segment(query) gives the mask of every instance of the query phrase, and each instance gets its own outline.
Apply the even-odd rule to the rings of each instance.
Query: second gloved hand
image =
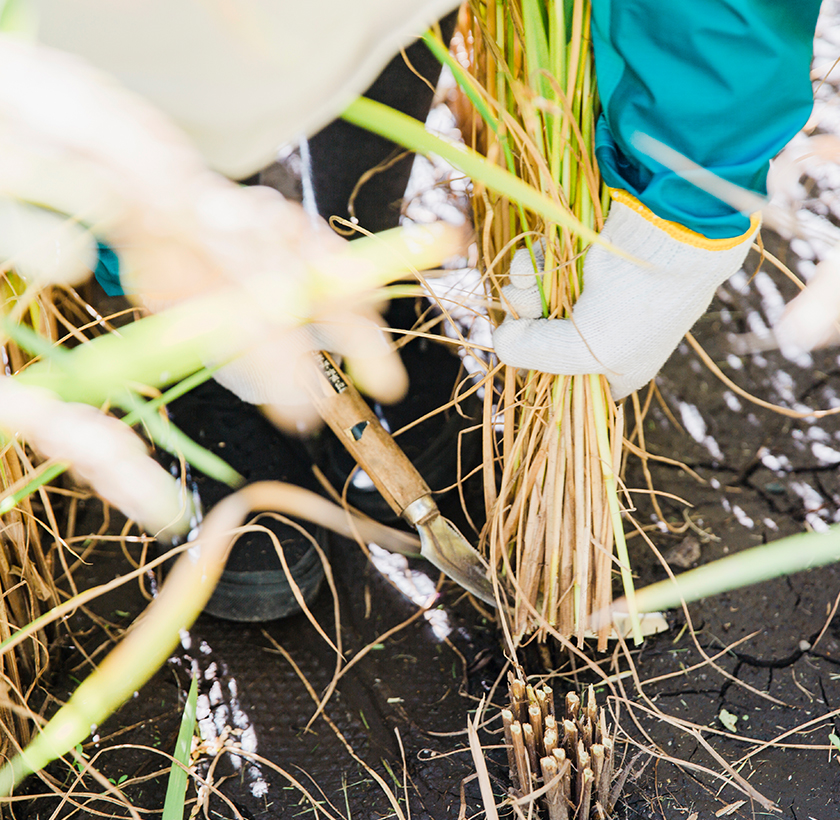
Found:
[[[613,201],[601,237],[639,262],[621,258],[598,244],[589,249],[584,266],[584,289],[574,307],[571,319],[544,319],[530,256],[526,251],[518,251],[511,266],[511,284],[502,289],[504,298],[519,318],[509,315],[492,336],[498,357],[509,366],[567,375],[598,373],[607,375],[613,396],[617,401],[643,386],[654,377],[681,340],[707,308],[718,286],[740,269],[760,224],[755,215],[746,234],[728,239],[709,239],[677,224],[662,220],[626,191],[613,191]]]

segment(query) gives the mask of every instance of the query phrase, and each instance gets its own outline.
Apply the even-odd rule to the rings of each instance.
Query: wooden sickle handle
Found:
[[[315,352],[318,375],[309,385],[309,392],[316,410],[369,477],[388,504],[400,515],[412,502],[432,492],[420,474],[391,436],[383,427],[376,416],[356,389],[328,354]]]

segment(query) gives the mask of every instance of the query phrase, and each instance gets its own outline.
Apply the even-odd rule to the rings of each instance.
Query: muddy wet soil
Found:
[[[835,565],[754,586],[697,603],[688,608],[695,634],[690,636],[683,613],[677,613],[672,633],[649,640],[634,659],[641,678],[654,681],[630,696],[639,705],[647,698],[669,716],[715,730],[705,738],[759,791],[791,818],[831,818],[840,816],[840,764],[827,739],[840,720],[840,618],[834,609],[840,592],[840,567]],[[667,364],[658,382],[668,411],[654,405],[647,421],[650,453],[678,458],[696,472],[701,481],[672,466],[651,465],[654,486],[691,502],[691,509],[663,498],[664,517],[675,526],[690,520],[692,526],[677,534],[658,532],[652,538],[658,549],[672,558],[672,568],[679,573],[688,546],[688,560],[706,561],[807,529],[822,531],[840,515],[840,423],[836,417],[792,419],[752,404],[714,377],[685,343]],[[749,285],[743,276],[725,286],[694,334],[729,379],[766,401],[801,410],[837,407],[840,373],[836,349],[790,360],[775,351],[738,358],[731,353],[730,335],[762,327],[781,298],[790,299],[796,292],[764,263]],[[697,811],[702,818],[746,798],[732,816],[764,813],[755,803],[706,775],[660,761],[648,781],[671,817]],[[719,770],[711,756],[688,730],[653,719],[630,706],[629,711],[665,754]],[[665,578],[665,570],[637,544],[635,565],[642,583]],[[797,261],[785,246],[766,235],[767,246],[795,269]],[[707,664],[679,677],[652,680],[703,663],[703,654],[716,657],[716,669]],[[638,496],[638,520],[653,521],[649,502]],[[754,273],[756,260],[750,259],[745,270]],[[760,744],[772,741],[778,744],[761,750]]]
[[[485,694],[502,703],[501,688],[493,689],[506,661],[497,627],[463,600],[449,583],[437,606],[425,614],[364,558],[357,545],[335,540],[330,553],[340,602],[341,639],[346,662],[368,646],[365,656],[345,673],[320,717],[308,724],[335,671],[335,653],[304,616],[258,625],[234,624],[203,616],[167,666],[84,746],[105,776],[120,785],[136,809],[160,810],[165,787],[166,752],[171,751],[190,674],[200,679],[201,774],[217,793],[205,798],[210,818],[308,816],[314,801],[334,817],[381,818],[395,815],[392,800],[415,818],[474,817],[482,808],[464,731],[467,717]],[[622,752],[632,758],[637,744],[653,751],[651,762],[638,780],[631,781],[618,816],[647,818],[776,817],[822,820],[840,818],[840,761],[828,738],[840,728],[840,614],[830,616],[840,594],[840,567],[834,565],[702,601],[670,616],[672,629],[634,648],[595,658],[608,676],[635,670],[602,692],[625,734]],[[675,571],[806,529],[822,529],[840,517],[840,422],[837,417],[792,419],[750,404],[712,375],[686,343],[671,358],[658,381],[663,400],[653,404],[644,422],[649,452],[681,460],[693,473],[651,460],[653,486],[691,504],[661,497],[663,517],[677,532],[668,532],[645,494],[633,494],[637,518]],[[725,287],[696,330],[697,339],[732,380],[766,400],[792,407],[838,407],[840,365],[834,348],[791,363],[776,351],[733,359],[728,335],[755,328],[773,302],[771,286],[736,280]],[[14,817],[129,815],[111,798],[90,799],[76,786],[77,797],[59,808],[57,798],[16,805]],[[431,593],[429,567],[394,561],[388,571],[421,602]],[[482,734],[498,798],[509,786],[495,722]],[[143,600],[136,588],[95,604],[101,614],[118,622],[141,610]],[[665,570],[639,537],[630,542],[640,585],[665,577]],[[594,679],[578,662],[558,661],[554,686],[573,688]],[[312,612],[331,640],[335,640],[333,601],[325,589]],[[756,796],[723,781],[724,761],[780,812],[769,813]],[[126,569],[119,549],[102,550],[95,574]],[[628,463],[628,486],[645,486],[638,462]],[[528,673],[547,673],[539,653],[527,652]],[[63,668],[85,674],[68,655]],[[774,274],[775,287],[788,299],[788,289]],[[784,243],[774,243],[773,253],[788,254]],[[87,783],[87,792],[102,794],[103,787]]]

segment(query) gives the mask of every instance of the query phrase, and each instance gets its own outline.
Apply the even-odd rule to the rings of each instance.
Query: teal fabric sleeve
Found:
[[[98,258],[97,265],[94,271],[94,276],[103,288],[108,296],[116,296],[124,294],[120,278],[120,268],[118,256],[106,243],[98,242]]]
[[[631,141],[637,131],[654,137],[724,179],[764,196],[769,162],[807,121],[814,102],[810,76],[814,34],[820,1],[813,0],[592,0],[592,29],[596,71],[603,112],[597,129],[596,153],[604,180],[611,186],[627,189],[661,218],[674,221],[711,238],[735,237],[748,229],[749,219],[634,149]]]

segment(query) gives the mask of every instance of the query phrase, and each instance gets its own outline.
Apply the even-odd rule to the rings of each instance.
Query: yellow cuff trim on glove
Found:
[[[712,239],[672,221],[665,220],[659,217],[626,190],[610,188],[610,194],[612,200],[632,209],[651,223],[679,242],[695,247],[712,251],[719,251],[731,249],[741,244],[750,234],[754,233],[761,223],[761,216],[759,211],[750,216],[750,226],[745,233],[736,237]]]

